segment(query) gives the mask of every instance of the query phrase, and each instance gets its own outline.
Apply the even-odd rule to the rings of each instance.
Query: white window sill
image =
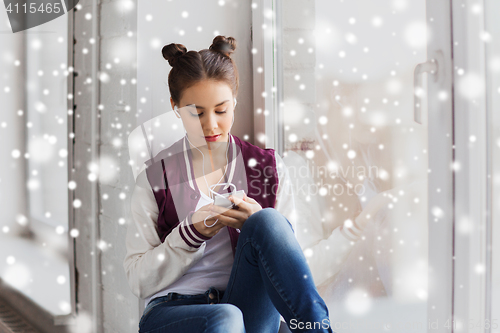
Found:
[[[51,252],[48,248],[27,239],[11,236],[7,234],[0,234],[0,253],[2,253],[2,257],[0,261],[0,278],[8,285],[25,295],[32,300],[39,306],[46,310],[54,316],[60,316],[69,314],[71,310],[69,263],[58,255]]]

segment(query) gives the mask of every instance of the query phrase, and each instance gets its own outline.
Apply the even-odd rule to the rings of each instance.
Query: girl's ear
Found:
[[[174,111],[174,112],[178,118],[182,118],[181,117],[178,111],[177,110],[177,106],[175,105],[173,100],[171,96],[170,99],[170,100],[172,108]]]

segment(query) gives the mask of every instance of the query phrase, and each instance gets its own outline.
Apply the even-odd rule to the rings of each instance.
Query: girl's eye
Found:
[[[201,112],[203,113],[195,114],[191,114],[191,116],[195,117],[199,117],[203,115],[205,113]],[[216,111],[217,114],[223,114],[227,112],[227,110],[223,110],[225,111]]]

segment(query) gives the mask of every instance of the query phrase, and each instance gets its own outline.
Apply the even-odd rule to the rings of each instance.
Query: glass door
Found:
[[[266,95],[274,98],[279,110],[276,114],[262,113],[264,134],[270,123],[277,124],[282,135],[270,145],[278,149],[288,168],[294,184],[299,240],[310,265],[315,282],[329,307],[332,328],[338,332],[364,332],[368,330],[398,332],[446,331],[451,329],[452,279],[452,171],[449,167],[452,161],[451,44],[450,4],[403,0],[372,1],[368,0],[316,0],[305,2],[276,2],[275,33],[276,48],[273,66],[276,70],[276,79]]]

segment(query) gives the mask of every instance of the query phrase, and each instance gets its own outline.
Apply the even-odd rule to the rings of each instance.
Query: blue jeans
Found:
[[[212,287],[203,294],[193,295],[181,295],[173,293],[153,299],[147,306],[139,323],[140,333],[158,333],[162,332],[191,333],[237,333],[241,332],[258,333],[278,332],[281,314],[292,332],[331,332],[327,306],[318,293],[304,255],[295,237],[290,223],[283,215],[273,208],[265,208],[249,217],[242,227],[238,241],[231,273],[226,289],[222,291]]]

